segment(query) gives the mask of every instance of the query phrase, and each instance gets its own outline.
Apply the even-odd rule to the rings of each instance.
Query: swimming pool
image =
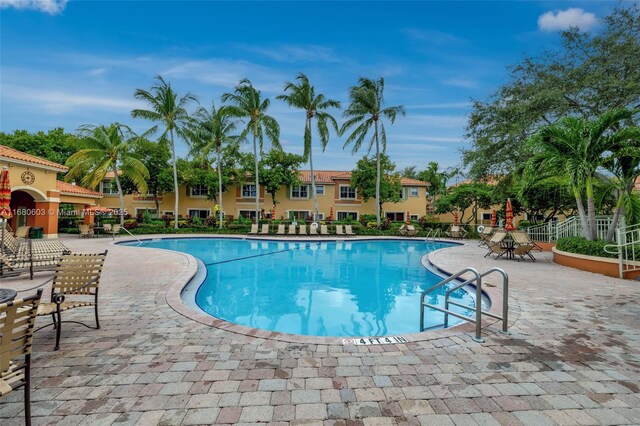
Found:
[[[136,246],[166,249],[190,254],[201,260],[206,268],[206,277],[198,289],[195,300],[200,309],[215,317],[248,327],[286,333],[316,336],[383,336],[419,332],[420,293],[443,279],[421,265],[421,258],[429,252],[452,245],[447,243],[403,240],[305,241],[273,241],[226,238],[171,238],[144,241]],[[443,314],[429,310],[425,316],[425,327],[437,327],[443,323]],[[461,288],[452,294],[452,299],[467,306],[473,306],[474,297]],[[430,294],[429,303],[444,304],[444,287]],[[452,308],[459,312],[470,314],[462,308]]]

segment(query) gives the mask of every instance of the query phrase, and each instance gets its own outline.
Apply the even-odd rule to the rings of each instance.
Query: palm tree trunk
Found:
[[[317,220],[318,214],[318,202],[317,200],[316,189],[314,171],[312,155],[312,148],[313,146],[311,142],[311,117],[307,121],[307,130],[310,135],[309,158],[310,171],[311,175],[311,188],[313,203],[313,221]]]
[[[381,225],[380,208],[380,184],[381,178],[380,173],[381,173],[379,141],[378,134],[378,123],[379,122],[375,121],[375,130],[376,152],[376,165],[377,169],[376,180],[376,218],[377,226],[379,229]]]
[[[623,211],[624,207],[623,208],[624,202],[624,194],[621,190],[620,192],[611,224],[609,226],[605,240],[607,242],[613,241],[613,237],[620,217]]]
[[[589,224],[586,216],[583,203],[578,188],[573,189],[576,202],[577,206],[580,220],[583,232],[583,236],[588,240],[592,240],[591,233],[589,228]]]
[[[586,181],[586,185],[587,205],[588,211],[589,223],[591,234],[591,240],[597,240],[597,229],[595,213],[595,208],[594,197],[592,177],[588,177]]]
[[[259,187],[259,160],[257,151],[256,140],[256,135],[254,132],[253,139],[253,146],[255,162],[255,180],[256,195],[255,197],[256,203],[255,220],[257,225],[259,222],[259,194],[260,196]]]
[[[218,162],[217,160],[218,178],[218,197],[219,219],[219,229],[222,229],[223,214],[222,193],[222,186],[221,163],[221,156],[220,147],[218,144],[217,149],[217,156]]]
[[[177,171],[176,157],[174,140],[173,129],[171,129],[170,134],[172,153],[173,168],[174,188],[174,195],[175,199],[174,204],[174,229],[178,229],[178,220],[179,198],[179,191]]]
[[[115,162],[113,167],[116,184],[118,191],[120,202],[120,224],[123,228],[124,226],[124,197],[118,173],[117,167],[115,167]]]

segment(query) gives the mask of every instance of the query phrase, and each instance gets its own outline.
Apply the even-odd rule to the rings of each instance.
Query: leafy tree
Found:
[[[288,153],[278,149],[272,149],[261,158],[260,165],[260,182],[264,186],[267,193],[271,194],[274,208],[277,203],[275,196],[280,188],[300,185],[300,178],[298,170],[301,164],[305,162],[304,156]]]
[[[4,145],[29,154],[44,158],[48,160],[61,164],[65,163],[69,156],[75,153],[79,140],[78,136],[64,132],[63,128],[56,128],[46,132],[40,131],[33,133],[23,130],[15,130],[12,134],[8,133],[0,132],[0,144]]]
[[[402,187],[400,175],[395,172],[395,165],[386,154],[380,154],[379,158],[373,157],[363,157],[357,162],[356,167],[352,172],[351,177],[351,184],[358,192],[365,202],[372,198],[376,200],[377,211],[382,209],[383,202],[399,202],[402,197]],[[378,183],[375,178],[378,174],[378,166],[383,178]]]
[[[407,166],[399,172],[400,176],[405,178],[414,179],[419,179],[418,176],[417,166]]]
[[[427,212],[429,209],[429,205],[434,206],[436,201],[437,197],[447,194],[447,186],[449,179],[450,179],[459,173],[458,169],[441,170],[438,163],[433,161],[428,163],[427,168],[417,174],[417,179],[429,183],[426,192]]]
[[[386,132],[382,118],[387,119],[393,125],[398,114],[405,115],[405,111],[403,106],[384,107],[384,79],[372,80],[365,78],[360,78],[357,86],[352,86],[349,92],[350,104],[343,114],[348,119],[342,126],[340,131],[341,135],[355,127],[351,134],[346,139],[344,147],[353,144],[352,153],[358,152],[369,132],[373,127],[373,133],[369,142],[368,154],[375,145],[377,166],[376,181],[376,199],[381,200],[380,188],[382,175],[381,166],[381,154],[386,151]],[[381,203],[376,203],[376,218],[377,226],[380,227],[380,211]]]
[[[304,110],[306,114],[305,122],[304,141],[304,157],[308,159],[310,167],[311,181],[311,190],[314,208],[313,218],[315,219],[318,215],[318,206],[315,182],[312,151],[312,122],[315,117],[317,124],[317,130],[320,140],[323,152],[326,148],[329,138],[329,133],[328,124],[330,124],[338,134],[338,124],[334,117],[325,111],[327,108],[340,108],[340,102],[332,99],[328,99],[322,94],[315,94],[315,87],[311,85],[306,75],[301,73],[296,77],[297,83],[287,82],[284,88],[285,94],[277,97],[278,99],[282,100],[292,107]]]
[[[68,158],[67,163],[70,167],[66,179],[70,181],[76,179],[82,174],[81,184],[90,188],[96,188],[105,177],[109,170],[114,173],[116,183],[120,199],[120,223],[124,226],[124,196],[120,180],[120,175],[125,176],[132,181],[141,193],[146,194],[148,190],[146,181],[149,177],[149,173],[144,164],[131,153],[132,147],[135,143],[137,138],[128,126],[114,123],[108,126],[99,126],[87,125],[80,128],[80,133],[83,139],[80,149]]]
[[[493,202],[492,194],[494,189],[491,185],[484,183],[468,183],[453,187],[447,195],[441,197],[436,203],[436,213],[447,213],[457,211],[461,211],[460,221],[462,224],[467,209],[471,208],[471,215],[465,223],[468,224],[472,221],[477,225],[477,213],[480,208],[487,209],[491,207]]]
[[[261,92],[253,87],[252,83],[247,79],[243,79],[235,88],[233,93],[227,93],[222,96],[222,101],[231,103],[226,108],[232,116],[246,119],[246,126],[242,131],[239,138],[243,140],[251,133],[253,142],[254,167],[254,172],[256,191],[256,222],[260,217],[259,199],[260,195],[259,184],[259,168],[260,154],[263,150],[263,143],[265,134],[275,148],[280,149],[279,137],[280,129],[276,120],[272,117],[266,114],[270,104],[270,99],[261,99]],[[260,152],[258,152],[258,142],[259,144]]]
[[[181,97],[174,91],[170,84],[158,75],[156,84],[148,91],[141,89],[137,89],[134,94],[134,98],[144,101],[148,104],[149,109],[134,109],[131,113],[132,117],[137,118],[142,118],[154,122],[160,123],[164,128],[161,138],[168,134],[171,147],[173,168],[174,188],[175,201],[174,208],[174,213],[176,218],[178,217],[179,205],[179,192],[178,177],[176,160],[174,133],[186,140],[185,130],[190,120],[189,114],[186,109],[187,105],[191,102],[197,102],[197,98],[189,93]],[[154,133],[158,128],[157,124],[150,129],[149,133]],[[175,229],[178,229],[178,221],[174,220]]]
[[[463,151],[464,166],[470,166],[470,175],[475,178],[495,174],[508,173],[530,156],[525,143],[540,127],[553,124],[562,117],[571,116],[593,119],[611,109],[622,108],[634,109],[640,107],[640,10],[634,5],[627,8],[620,7],[604,18],[599,32],[581,32],[575,28],[561,33],[562,49],[554,52],[546,52],[538,57],[527,57],[520,64],[510,67],[511,81],[500,87],[488,100],[474,100],[466,137],[473,141],[472,149]]]
[[[192,130],[192,154],[209,162],[215,161],[217,166],[218,180],[218,196],[216,197],[219,207],[219,228],[222,229],[223,219],[223,207],[222,203],[223,183],[223,168],[222,152],[224,147],[238,143],[238,136],[230,134],[236,130],[237,122],[229,113],[228,109],[222,108],[216,108],[213,102],[209,110],[201,107],[195,112],[195,125]],[[215,153],[215,160],[210,157]]]

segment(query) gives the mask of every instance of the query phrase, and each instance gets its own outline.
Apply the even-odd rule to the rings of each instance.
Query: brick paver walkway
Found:
[[[133,424],[207,424],[242,423],[366,425],[407,424],[440,425],[541,425],[640,424],[640,284],[586,273],[551,264],[549,254],[542,254],[538,263],[483,259],[484,252],[472,243],[431,254],[432,261],[449,272],[471,265],[482,269],[497,265],[509,271],[511,282],[511,335],[495,334],[496,325],[487,330],[486,344],[475,343],[464,332],[452,331],[436,339],[404,344],[365,347],[292,343],[246,336],[202,325],[173,311],[165,302],[165,292],[175,280],[184,279],[189,263],[184,255],[165,251],[112,246],[109,239],[93,240],[65,239],[65,243],[75,251],[110,250],[101,288],[101,330],[94,331],[75,325],[64,325],[60,352],[52,352],[54,332],[50,327],[36,333],[33,366],[33,424],[86,425]],[[22,424],[22,392],[16,392],[0,400],[0,424]],[[0,281],[0,287],[26,288],[51,276],[43,272],[32,282],[8,278]],[[91,312],[78,309],[64,314],[67,319],[91,319]]]

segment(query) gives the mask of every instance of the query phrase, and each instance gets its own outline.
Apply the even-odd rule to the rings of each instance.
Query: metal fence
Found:
[[[527,228],[527,231],[534,241],[545,242],[554,242],[561,238],[582,236],[582,223],[578,217],[573,216],[561,221],[551,221],[543,224],[537,225]],[[613,219],[613,216],[598,215],[596,218],[597,239],[605,239],[608,231]],[[620,216],[617,228],[624,228],[624,217]],[[618,238],[615,234],[613,238]]]
[[[636,260],[640,259],[640,224],[636,224],[628,227],[620,227],[616,229],[616,243],[605,246],[606,252],[618,255],[619,265],[619,274],[620,278],[624,278],[625,273],[633,271],[640,270],[640,262]]]

